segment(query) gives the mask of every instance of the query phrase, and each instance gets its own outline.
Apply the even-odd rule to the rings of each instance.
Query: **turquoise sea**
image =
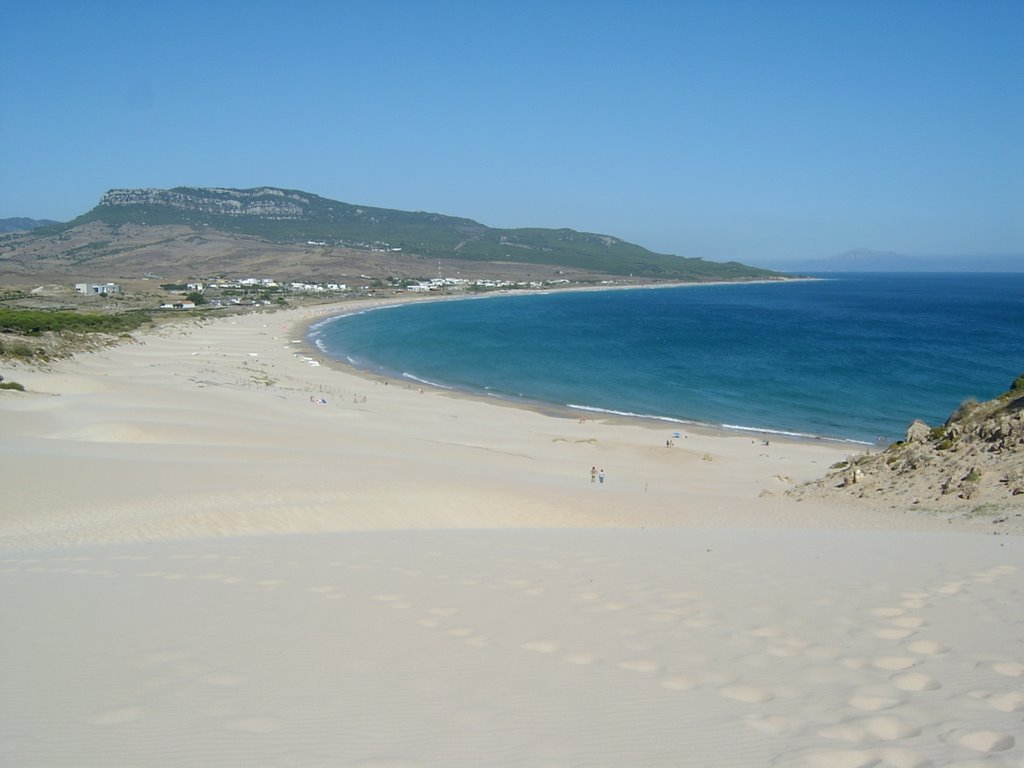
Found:
[[[1024,274],[916,274],[846,273],[809,281],[528,294],[408,304],[330,319],[311,329],[311,338],[325,355],[387,375],[518,401],[641,416],[676,423],[700,423],[731,428],[883,444],[900,438],[915,417],[937,426],[967,398],[988,399],[1007,390],[1024,368]]]

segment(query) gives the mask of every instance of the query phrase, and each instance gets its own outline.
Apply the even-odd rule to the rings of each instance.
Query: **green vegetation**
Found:
[[[0,389],[5,390],[22,391],[26,391],[23,385],[17,382],[9,381],[0,381]]]
[[[149,315],[143,312],[133,311],[116,314],[84,313],[65,311],[27,310],[11,308],[0,308],[0,332],[27,335],[37,335],[48,331],[60,333],[66,331],[81,333],[101,333],[116,334],[130,332],[151,321]]]
[[[148,192],[110,192],[95,209],[62,226],[64,230],[96,220],[115,226],[127,224],[206,227],[283,243],[324,243],[328,246],[372,249],[418,255],[426,258],[555,265],[612,275],[683,281],[734,280],[779,277],[777,273],[732,262],[720,263],[656,253],[614,237],[565,229],[494,229],[472,220],[425,212],[412,212],[352,205],[299,191],[270,188],[239,190],[182,187]],[[98,246],[98,242],[74,249],[78,257]],[[48,234],[57,234],[62,228],[47,228]]]

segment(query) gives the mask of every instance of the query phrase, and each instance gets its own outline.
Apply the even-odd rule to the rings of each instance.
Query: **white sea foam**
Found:
[[[857,440],[826,437],[814,434],[728,424],[718,424],[718,428],[733,431],[739,431],[758,434],[776,435],[789,438],[805,440],[826,440],[830,442],[851,443],[861,445],[873,445],[869,442]],[[637,418],[677,424],[685,424],[695,426],[715,427],[715,425],[691,420],[594,407],[569,403],[567,407],[576,410],[633,418]]]
[[[404,378],[439,389],[453,390],[453,387],[442,384],[418,377],[413,374],[404,371],[401,375]]]
[[[833,438],[827,438],[815,434],[755,427],[750,427],[741,425],[725,424],[721,424],[720,427],[727,430],[776,435],[792,438],[801,439],[828,440],[832,442],[851,443],[861,445],[873,445],[872,442],[853,439]]]
[[[653,415],[588,406],[569,403],[565,406],[575,410],[579,410],[633,418],[638,418],[669,422],[670,423],[685,424],[699,426],[700,422],[671,417]]]
[[[308,331],[308,337],[312,339],[318,337],[324,327],[340,319],[362,315],[375,311],[383,309],[387,309],[402,306],[399,304],[388,304],[378,306],[361,308],[330,315],[310,325]]]

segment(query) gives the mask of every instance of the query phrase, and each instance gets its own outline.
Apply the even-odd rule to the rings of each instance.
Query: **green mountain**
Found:
[[[178,187],[171,189],[117,189],[106,192],[95,209],[61,226],[65,230],[95,221],[111,225],[185,225],[262,238],[275,243],[313,243],[354,248],[394,250],[430,258],[551,265],[640,278],[689,281],[732,280],[777,277],[778,273],[733,262],[719,263],[656,253],[611,236],[560,229],[527,228],[494,229],[472,220],[433,213],[403,211],[348,204],[300,191],[267,187],[244,189]]]

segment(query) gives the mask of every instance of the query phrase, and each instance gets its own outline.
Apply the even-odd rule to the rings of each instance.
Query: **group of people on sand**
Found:
[[[590,473],[591,479],[591,483],[598,482],[603,484],[605,479],[605,474],[603,468],[598,470],[596,466],[592,466]]]

